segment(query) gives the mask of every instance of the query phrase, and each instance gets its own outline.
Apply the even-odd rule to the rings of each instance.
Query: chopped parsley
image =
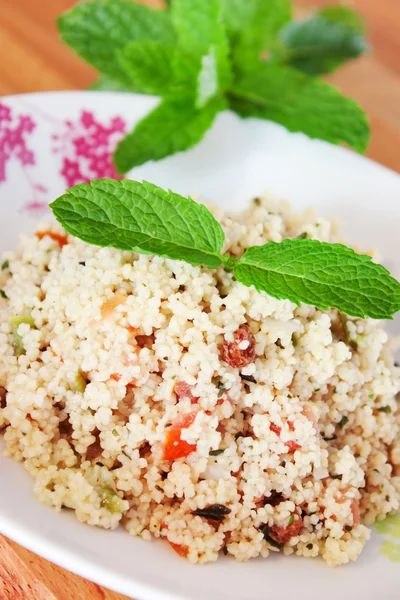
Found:
[[[254,383],[256,384],[257,382],[253,375],[245,375],[240,373],[240,375],[241,379],[247,382]]]
[[[341,420],[338,424],[338,425],[341,431],[348,423],[349,421],[349,419],[347,416],[343,416]]]
[[[379,407],[377,410],[380,412],[388,414],[392,413],[392,410],[390,406],[382,406],[384,407]]]
[[[224,453],[225,449],[217,449],[215,450],[211,450],[209,453],[210,456],[218,456]]]

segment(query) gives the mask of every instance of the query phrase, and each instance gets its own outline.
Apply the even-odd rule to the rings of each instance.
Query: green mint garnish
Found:
[[[164,100],[148,115],[138,123],[133,132],[127,135],[118,146],[114,156],[115,162],[120,172],[127,172],[131,167],[140,165],[150,160],[159,160],[167,156],[187,149],[197,144],[212,124],[217,114],[226,107],[224,98],[215,98],[204,108],[200,110],[186,98],[182,98],[168,98]]]
[[[289,131],[306,133],[309,137],[322,139],[335,144],[346,143],[358,151],[365,151],[369,140],[370,132],[366,116],[356,102],[345,97],[335,88],[323,81],[300,72],[290,67],[265,63],[260,63],[238,77],[229,93],[230,108],[244,118],[255,117],[271,120],[285,126]]]
[[[347,314],[354,316],[380,318],[388,318],[400,309],[400,285],[383,266],[373,263],[370,256],[357,254],[352,249],[340,244],[331,244],[314,240],[286,239],[279,243],[271,242],[263,246],[248,249],[234,268],[235,278],[246,285],[254,285],[258,291],[265,291],[277,298],[290,300],[296,303],[306,302],[324,310],[334,307]]]
[[[306,73],[317,75],[329,73],[333,71],[346,61],[358,57],[369,49],[364,34],[364,28],[362,20],[352,9],[345,7],[328,7],[327,9],[323,9],[310,18],[299,22],[291,22],[282,28],[279,34],[277,48],[274,54],[276,60],[296,68]]]
[[[281,243],[271,242],[265,245],[249,248],[240,259],[222,253],[225,238],[221,225],[204,206],[170,191],[166,191],[150,183],[125,180],[118,181],[105,179],[75,186],[51,204],[54,215],[67,232],[91,244],[139,253],[152,254],[214,269],[222,265],[228,270],[232,270],[235,278],[246,286],[252,286],[278,299],[287,299],[298,304],[311,304],[322,310],[333,308],[352,316],[390,319],[400,308],[400,285],[383,266],[372,262],[370,256],[358,254],[346,246],[307,239],[285,239]],[[344,416],[339,426],[341,430],[349,419]]]
[[[292,11],[291,0],[221,0],[226,27],[231,41],[233,62],[236,67],[244,70],[250,64],[257,61],[265,50],[274,46],[280,30],[292,17]]]
[[[170,0],[166,9],[158,10],[127,0],[91,0],[78,4],[58,19],[61,38],[102,75],[91,89],[142,92],[161,96],[160,105],[138,123],[116,149],[115,165],[122,174],[150,160],[157,160],[192,147],[201,140],[219,112],[229,108],[243,117],[253,117],[274,121],[294,132],[302,132],[313,138],[319,138],[335,144],[344,143],[358,151],[365,151],[369,138],[369,128],[365,115],[356,103],[345,97],[335,88],[314,76],[330,72],[346,61],[360,55],[367,49],[362,21],[353,10],[342,7],[327,7],[306,20],[292,21],[292,0]]]
[[[153,254],[176,260],[183,260],[195,265],[204,265],[210,268],[217,268],[222,262],[221,251],[224,241],[224,234],[220,225],[206,208],[190,199],[171,192],[167,192],[150,183],[125,180],[121,181],[104,179],[73,187],[51,205],[54,214],[63,227],[73,235],[91,244]]]
[[[117,52],[119,61],[129,80],[135,81],[136,84],[142,91],[150,94],[159,95],[167,94],[172,87],[175,49],[173,45],[152,40],[144,41],[133,41],[129,43]]]
[[[104,74],[116,80],[132,86],[138,91],[143,91],[126,74],[119,61],[118,52],[132,41],[144,41],[151,40],[173,44],[176,40],[169,13],[124,0],[110,0],[106,2],[99,0],[79,3],[58,19],[58,26],[62,39],[70,46],[87,62]]]

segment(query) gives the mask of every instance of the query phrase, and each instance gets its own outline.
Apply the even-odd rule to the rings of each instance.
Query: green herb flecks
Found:
[[[314,76],[330,72],[345,62],[358,56],[368,49],[361,20],[352,9],[341,7],[327,7],[305,20],[292,20],[292,0],[169,0],[167,9],[155,10],[139,3],[123,0],[91,0],[78,4],[59,18],[58,25],[62,39],[101,74],[91,89],[145,92],[161,97],[161,103],[138,123],[118,147],[115,154],[115,163],[121,174],[150,160],[157,160],[192,147],[200,141],[211,126],[217,114],[229,106],[241,116],[276,121],[292,131],[301,131],[310,136],[336,143],[346,143],[357,150],[364,151],[369,138],[369,128],[364,114],[360,108],[336,89]]]
[[[392,410],[390,406],[381,406],[383,407],[379,407],[377,410],[380,412],[388,414],[392,413]]]
[[[82,394],[84,393],[87,385],[87,381],[85,377],[83,372],[79,369],[72,384],[71,385],[71,390],[75,392],[78,392]]]
[[[270,536],[271,529],[270,526],[266,525],[262,528],[263,535],[265,540],[273,547],[279,550],[282,550],[283,546],[283,544],[279,543]]]
[[[349,420],[350,419],[346,416],[343,416],[341,420],[338,424],[339,429],[342,430],[343,430],[346,425],[348,424]]]
[[[125,503],[111,487],[105,484],[101,489],[100,494],[101,502],[101,506],[105,508],[112,513],[121,513],[125,512]]]
[[[249,248],[240,259],[222,253],[225,237],[221,226],[206,208],[190,199],[160,188],[150,183],[125,180],[120,181],[104,179],[74,186],[50,205],[54,215],[67,232],[91,244],[139,253],[152,254],[175,260],[183,260],[193,265],[201,265],[213,269],[222,266],[231,271],[238,281],[276,298],[290,300],[298,305],[302,303],[311,304],[322,310],[333,308],[353,316],[381,319],[390,318],[400,309],[400,285],[383,266],[372,262],[370,256],[358,254],[346,246],[307,239],[286,239],[279,243],[271,242],[265,245]]]
[[[5,260],[2,264],[1,266],[1,270],[5,270],[9,268],[9,260]]]
[[[2,288],[1,290],[0,288],[0,297],[4,299],[8,299],[8,297]]]
[[[21,314],[12,316],[11,321],[11,326],[13,338],[13,344],[15,356],[19,357],[20,356],[26,354],[26,350],[23,341],[22,336],[18,333],[18,329],[21,324],[27,324],[30,328],[34,329],[35,325],[34,321],[31,315],[27,314]]]
[[[225,449],[218,449],[214,450],[211,450],[209,453],[210,456],[218,456],[224,453],[225,451]]]

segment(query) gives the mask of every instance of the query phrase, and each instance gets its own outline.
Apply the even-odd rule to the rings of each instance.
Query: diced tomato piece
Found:
[[[289,429],[292,433],[295,429],[295,427],[292,421],[288,420],[287,422],[288,424]]]
[[[293,452],[301,447],[296,441],[292,440],[285,442],[286,447],[288,448],[289,452]]]
[[[68,240],[66,235],[64,235],[48,230],[44,231],[35,233],[35,236],[40,240],[47,236],[48,237],[49,237],[58,243],[58,244],[61,249],[64,245],[68,244]]]
[[[284,527],[278,526],[276,525],[272,526],[270,535],[274,540],[280,544],[283,544],[289,542],[291,538],[297,536],[300,532],[303,527],[303,521],[301,516],[294,514],[295,519],[293,523]]]
[[[255,349],[256,341],[254,336],[250,331],[248,324],[243,324],[233,333],[234,340],[233,342],[229,342],[224,339],[220,352],[220,359],[235,368],[242,368],[255,361]],[[239,347],[245,342],[246,348]]]
[[[188,428],[194,421],[196,417],[196,413],[194,412],[183,416],[173,423],[167,430],[164,448],[164,460],[175,460],[180,458],[184,458],[196,450],[196,444],[191,444],[181,439],[181,435],[182,429]]]
[[[270,430],[274,432],[279,438],[281,434],[281,429],[280,427],[275,425],[276,424],[271,423],[270,426]]]
[[[134,334],[137,330],[138,329],[134,327],[129,325],[125,328],[130,332],[128,333]]]
[[[301,447],[296,441],[291,440],[286,442],[285,443],[286,447],[288,448],[289,452],[293,452]],[[271,423],[270,426],[270,430],[274,432],[279,438],[281,434],[281,428],[275,424]],[[290,422],[288,422],[289,424],[289,429],[293,430],[290,426]]]
[[[180,556],[186,558],[187,558],[188,554],[188,550],[187,546],[176,544],[168,540],[167,540],[172,549]]]
[[[122,375],[117,373],[115,373],[111,375],[110,378],[117,382],[121,379]]]
[[[194,396],[192,392],[193,386],[183,381],[181,381],[176,383],[174,390],[178,398],[182,398],[185,397],[189,398],[192,404],[196,404],[198,402],[199,398],[199,397]]]

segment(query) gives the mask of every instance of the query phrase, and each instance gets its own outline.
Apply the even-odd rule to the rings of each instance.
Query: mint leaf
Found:
[[[201,109],[205,104],[218,93],[218,67],[215,47],[212,46],[208,54],[204,55],[201,60],[201,68],[198,76],[196,106]]]
[[[170,12],[165,10],[155,10],[145,6],[124,0],[93,0],[77,4],[58,19],[58,26],[62,39],[69,45],[83,58],[101,72],[129,84],[129,79],[120,65],[116,52],[132,41],[138,41],[153,40],[173,45],[175,38],[170,18]]]
[[[247,72],[239,75],[229,94],[231,108],[243,117],[256,117],[278,122],[292,132],[303,132],[312,138],[319,138],[335,144],[344,143],[361,152],[365,150],[368,144],[370,133],[366,115],[356,103],[340,94],[338,90],[323,81],[306,75],[291,68],[272,64],[258,64]]]
[[[278,49],[274,54],[274,58],[285,64],[290,65],[304,72],[315,75],[330,73],[346,61],[358,57],[369,48],[365,38],[360,31],[360,23],[351,24],[350,15],[355,13],[346,8],[341,20],[339,12],[322,11],[310,19],[299,22],[292,22],[286,25],[280,32]]]
[[[56,218],[68,232],[86,242],[100,246],[106,246],[129,251],[139,251],[177,260],[184,260],[194,265],[202,264],[210,268],[217,268],[222,262],[221,251],[224,241],[224,234],[221,226],[206,208],[190,199],[171,192],[167,192],[148,182],[139,183],[135,181],[103,179],[86,184],[81,184],[72,188],[50,205]]]
[[[195,65],[192,69],[199,74],[202,68],[202,58],[214,52],[216,64],[216,71],[218,75],[218,89],[223,89],[229,84],[231,77],[231,70],[229,60],[229,45],[223,21],[220,0],[174,0],[172,3],[171,16],[178,38],[180,49],[189,56]]]
[[[327,6],[319,10],[318,14],[323,17],[327,18],[331,22],[338,23],[342,25],[346,25],[359,34],[364,34],[366,30],[365,21],[359,13],[349,7],[341,5],[334,5],[332,6]]]
[[[120,80],[114,79],[106,75],[102,75],[94,82],[88,87],[89,90],[98,91],[106,91],[129,92],[140,92],[141,90],[132,83],[124,83]]]
[[[263,290],[275,298],[288,299],[298,304],[302,302],[313,305],[322,310],[333,308],[352,316],[382,319],[391,318],[394,313],[400,310],[400,283],[395,280],[383,266],[373,263],[370,256],[357,254],[351,249],[340,244],[330,244],[314,240],[298,239],[286,239],[279,243],[271,242],[263,246],[249,248],[234,267],[234,277],[246,285],[254,285],[258,291]]]
[[[121,141],[116,150],[114,157],[115,164],[120,173],[125,173],[132,168],[140,165],[150,160],[159,160],[165,157],[190,148],[196,145],[203,137],[205,133],[211,126],[217,114],[227,106],[222,98],[215,98],[202,109],[197,109],[187,97],[178,98],[165,98],[153,111],[137,124],[133,131]]]
[[[291,19],[292,12],[290,0],[221,0],[223,9],[223,17],[230,36],[235,64],[245,70],[248,64],[259,59],[263,51],[275,42],[279,31],[283,25]]]
[[[120,64],[129,79],[134,82],[143,92],[158,95],[166,94],[171,87],[173,79],[173,63],[175,46],[149,40],[139,42],[135,41],[128,44],[123,48],[117,51]]]

